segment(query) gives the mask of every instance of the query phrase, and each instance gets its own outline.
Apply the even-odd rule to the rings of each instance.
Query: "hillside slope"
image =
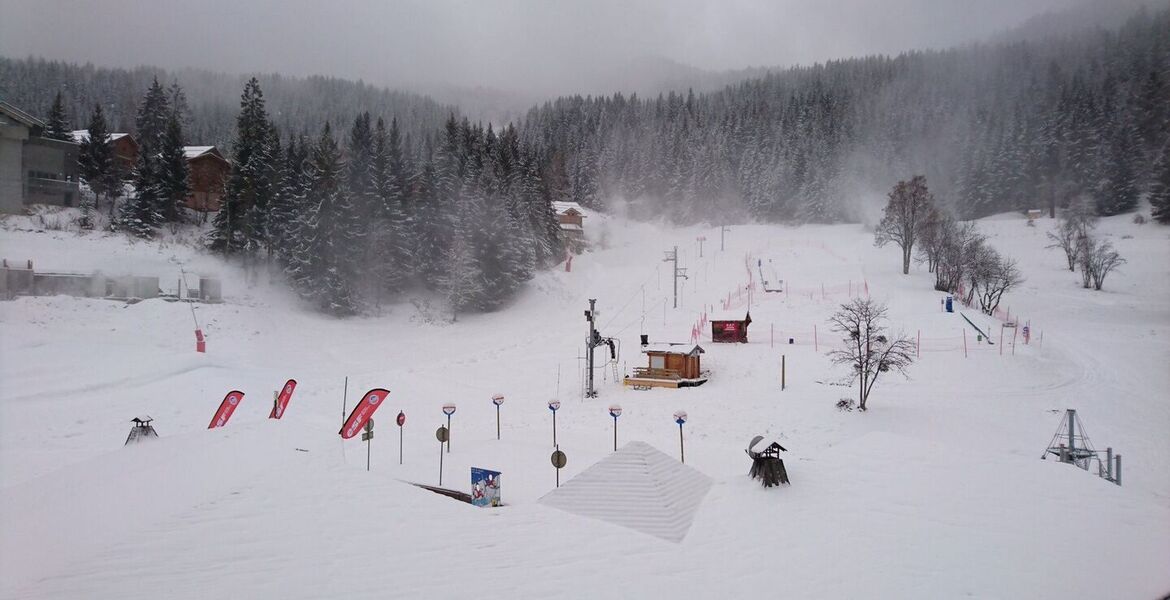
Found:
[[[717,229],[666,227],[594,216],[588,223],[596,249],[574,259],[571,272],[543,272],[510,308],[446,323],[420,299],[395,305],[379,318],[336,320],[305,311],[276,284],[247,281],[237,269],[178,245],[130,244],[120,237],[0,228],[0,255],[60,271],[96,269],[178,278],[178,268],[222,276],[227,302],[195,309],[209,340],[208,354],[195,354],[190,308],[154,299],[131,305],[59,296],[0,302],[0,553],[0,598],[450,597],[484,589],[505,597],[742,597],[772,590],[795,597],[1153,597],[1170,590],[1170,480],[1166,359],[1170,354],[1170,234],[1162,227],[1106,218],[1099,227],[1129,261],[1099,292],[1084,291],[1043,237],[1051,220],[1031,229],[1013,215],[981,221],[995,248],[1019,260],[1027,282],[1004,302],[1034,329],[1031,343],[978,344],[958,315],[944,313],[923,267],[901,276],[897,249],[873,249],[872,234],[857,226],[734,226],[720,252]],[[549,398],[561,400],[556,439],[569,458],[560,480],[567,481],[613,451],[611,402],[624,406],[617,435],[677,456],[679,429],[670,415],[684,408],[687,464],[715,481],[679,544],[538,504],[554,486]],[[865,414],[837,411],[834,402],[855,393],[823,355],[835,341],[824,320],[839,303],[866,293],[889,304],[892,325],[921,340],[922,355],[907,379],[881,380]],[[636,391],[614,382],[614,372],[643,364],[637,337],[685,342],[704,307],[748,309],[747,282],[752,281],[750,344],[712,344],[701,335],[711,382],[692,389]],[[1098,448],[1111,446],[1125,457],[1124,487],[1040,457],[1066,408],[1076,408]],[[440,405],[457,402],[442,483],[465,491],[470,465],[502,471],[503,509],[476,509],[404,483],[438,483]],[[597,368],[598,399],[582,399],[580,362],[588,297],[598,299],[600,333],[621,340],[616,364]],[[363,442],[338,440],[346,376],[349,406],[369,387],[387,387],[392,395],[378,413],[368,474]],[[757,433],[782,440],[792,486],[766,490],[747,478],[746,443]],[[161,437],[156,443],[122,448],[131,416],[152,415]],[[248,394],[227,428],[205,430],[215,408],[230,388]],[[282,421],[266,420],[273,392],[290,376],[300,384]],[[662,252],[677,244],[689,278],[681,282],[676,310]],[[764,293],[758,284],[764,265],[785,281],[786,294]],[[499,442],[490,396],[505,393]],[[998,341],[999,321],[964,310]],[[406,412],[401,467],[393,415]],[[787,390],[779,391],[780,355],[787,364]],[[696,235],[708,237],[700,258]]]

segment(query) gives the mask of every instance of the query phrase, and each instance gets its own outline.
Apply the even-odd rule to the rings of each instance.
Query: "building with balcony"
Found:
[[[0,101],[0,213],[22,213],[29,205],[40,204],[75,206],[79,202],[80,192],[78,182],[78,147],[76,143],[42,137],[45,125],[42,121],[5,102]]]

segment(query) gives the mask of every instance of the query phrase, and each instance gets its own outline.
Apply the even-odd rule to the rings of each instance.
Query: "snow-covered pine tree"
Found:
[[[378,118],[373,137],[373,165],[374,215],[368,241],[376,261],[372,266],[374,290],[379,299],[383,294],[392,295],[401,292],[411,275],[411,232],[403,201],[404,194],[399,184],[402,165],[397,125],[393,120],[388,131],[383,118]]]
[[[168,120],[167,131],[162,143],[158,160],[158,210],[161,222],[171,224],[173,231],[180,221],[182,214],[182,206],[191,191],[186,157],[184,152],[182,128],[179,119],[173,113]]]
[[[257,79],[253,77],[246,84],[241,99],[231,171],[226,186],[226,193],[221,207],[213,221],[213,227],[207,238],[207,244],[211,249],[228,255],[238,253],[256,242],[256,236],[249,224],[255,221],[255,213],[250,214],[250,210],[255,206],[265,207],[271,195],[270,175],[273,170],[270,163],[271,153],[266,151],[272,139],[272,128],[268,121],[263,95]]]
[[[279,162],[278,180],[276,192],[267,214],[268,219],[267,230],[269,234],[270,246],[286,267],[296,247],[296,237],[299,217],[305,209],[304,202],[307,152],[305,139],[302,137],[291,139]]]
[[[43,134],[45,138],[67,141],[73,141],[72,133],[66,113],[62,93],[58,90],[47,116],[45,129]]]
[[[244,243],[242,250],[247,260],[263,252],[267,261],[272,262],[275,250],[271,241],[271,233],[268,227],[272,220],[270,213],[274,198],[279,189],[279,183],[281,156],[281,141],[277,129],[270,124],[250,162],[252,188],[250,196],[251,202],[247,208],[241,232]]]
[[[145,152],[140,152],[132,174],[133,193],[122,204],[118,214],[118,227],[134,236],[144,238],[153,237],[156,227],[160,224],[162,217],[159,211],[161,200],[160,178],[158,173],[159,161],[157,157],[153,157]]]
[[[477,303],[482,302],[485,289],[482,270],[477,259],[471,220],[475,216],[465,213],[455,215],[455,225],[450,244],[443,252],[441,259],[444,264],[436,281],[439,290],[444,296],[452,313],[452,321],[457,320],[459,314],[476,307]]]
[[[1130,123],[1124,121],[1115,124],[1104,169],[1105,180],[1097,197],[1097,213],[1102,216],[1110,216],[1131,211],[1136,207],[1139,195],[1137,176],[1134,162],[1142,160],[1142,155],[1137,144],[1135,129]]]
[[[136,118],[137,136],[141,154],[154,154],[158,152],[166,135],[169,120],[171,115],[170,99],[156,77],[145,94],[139,106]]]
[[[1160,223],[1170,224],[1170,144],[1163,148],[1159,158],[1154,168],[1154,177],[1149,194],[1149,199],[1151,206],[1151,217]]]
[[[330,127],[327,122],[312,154],[313,168],[308,190],[308,203],[316,205],[316,230],[317,266],[312,270],[318,290],[318,304],[324,310],[338,316],[355,315],[359,309],[359,300],[355,292],[360,265],[362,224],[347,187],[345,166]]]
[[[134,190],[130,197],[123,203],[118,219],[121,228],[138,237],[151,237],[163,218],[163,192],[161,178],[160,153],[165,141],[168,123],[171,114],[168,97],[156,77],[146,92],[139,106],[136,121],[138,132],[139,151],[131,178]]]
[[[82,204],[84,211],[100,209],[102,199],[109,199],[112,205],[113,199],[120,195],[123,179],[121,163],[117,161],[109,141],[109,133],[104,114],[100,104],[95,104],[88,123],[89,136],[81,141],[78,157],[80,175],[94,195],[94,206],[88,207],[88,200]],[[87,221],[92,225],[92,216],[88,216]]]

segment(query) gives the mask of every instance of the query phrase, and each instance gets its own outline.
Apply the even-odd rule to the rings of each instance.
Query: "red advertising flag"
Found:
[[[286,383],[279,394],[275,404],[269,416],[270,419],[280,419],[283,415],[286,408],[296,387],[297,383],[294,379],[290,379]]]
[[[362,430],[368,420],[389,394],[389,390],[378,388],[374,388],[367,392],[351,413],[339,433],[345,439],[351,438]]]
[[[244,399],[244,393],[237,390],[233,390],[227,394],[215,414],[208,428],[211,429],[224,426],[230,418],[238,405]]]

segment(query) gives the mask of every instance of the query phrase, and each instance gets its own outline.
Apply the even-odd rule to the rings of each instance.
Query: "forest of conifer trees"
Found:
[[[255,76],[245,83],[238,111],[226,111],[221,88],[232,78],[199,72],[164,89],[157,70],[96,69],[34,59],[0,59],[0,94],[32,108],[44,107],[55,132],[88,115],[91,129],[134,132],[143,148],[133,172],[111,176],[110,158],[94,145],[82,148],[82,171],[99,197],[121,193],[120,176],[134,185],[115,216],[118,227],[140,237],[183,219],[177,207],[187,192],[181,147],[189,141],[222,144],[232,163],[222,209],[215,214],[206,242],[211,251],[283,271],[298,294],[320,309],[340,316],[369,312],[409,290],[425,288],[441,294],[455,314],[499,308],[537,270],[562,261],[565,250],[550,202],[567,199],[600,211],[620,206],[636,218],[663,218],[676,222],[827,222],[868,220],[893,182],[924,174],[941,210],[965,220],[999,212],[1089,204],[1102,216],[1134,211],[1146,196],[1155,219],[1170,220],[1170,12],[1138,13],[1118,30],[1099,29],[1026,41],[851,59],[776,71],[708,94],[672,93],[645,100],[635,96],[563,97],[533,108],[517,124],[479,125],[423,97],[326,78],[266,77],[265,91]],[[126,99],[127,83],[148,91],[141,101]]]
[[[549,158],[560,191],[587,207],[602,208],[613,198],[629,199],[634,216],[665,216],[681,223],[750,217],[764,221],[828,222],[864,220],[879,202],[859,203],[883,195],[897,180],[923,173],[943,205],[967,219],[1006,211],[1067,205],[1074,196],[1090,195],[1102,216],[1133,211],[1141,193],[1161,189],[1155,182],[1165,178],[1170,149],[1170,9],[1154,13],[1140,12],[1117,31],[1093,30],[1042,39],[941,51],[903,53],[896,57],[865,57],[779,71],[708,94],[674,93],[648,100],[624,95],[561,98],[530,110],[520,129],[522,139],[540,149]]]

